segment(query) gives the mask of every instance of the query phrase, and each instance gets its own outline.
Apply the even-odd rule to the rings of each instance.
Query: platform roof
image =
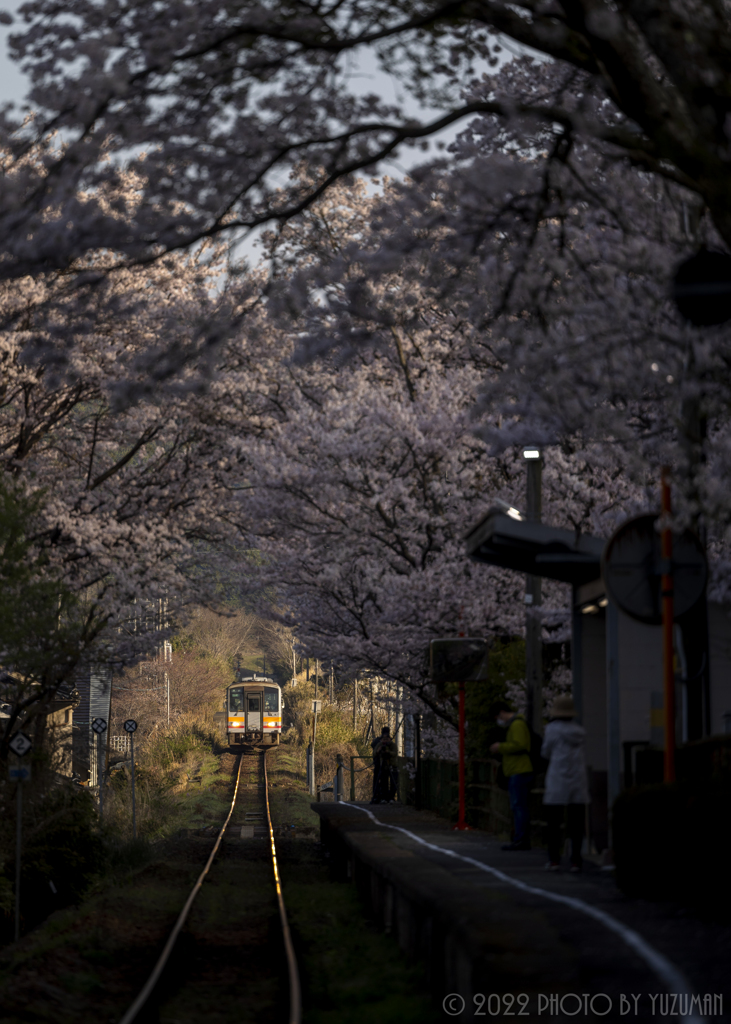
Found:
[[[553,579],[579,586],[601,577],[600,560],[606,541],[598,537],[540,523],[514,518],[501,510],[492,508],[469,532],[465,538],[468,555],[474,560],[532,575]]]

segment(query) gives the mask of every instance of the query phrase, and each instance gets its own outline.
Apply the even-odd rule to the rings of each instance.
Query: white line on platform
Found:
[[[381,822],[369,809],[344,801],[340,803],[365,813],[378,826],[399,831],[424,847],[467,863],[523,891],[572,908],[596,920],[622,939],[657,975],[670,992],[690,996],[694,995],[693,989],[681,971],[662,954],[653,948],[642,936],[607,913],[577,898],[566,896],[526,884],[483,862],[429,842],[402,827]],[[685,1018],[691,1024],[704,1024],[705,1018],[693,1012]]]

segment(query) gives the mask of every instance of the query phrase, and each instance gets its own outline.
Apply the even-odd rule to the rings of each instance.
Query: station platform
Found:
[[[731,1020],[731,928],[724,922],[706,920],[677,905],[630,899],[617,889],[612,873],[588,862],[580,875],[545,871],[545,850],[505,852],[497,839],[479,830],[457,832],[441,817],[406,806],[339,803],[312,803],[312,809],[320,816],[322,841],[330,855],[336,877],[355,882],[375,921],[392,933],[409,957],[424,964],[432,991],[445,1016],[460,1021],[647,1021],[660,1017],[673,1021]]]

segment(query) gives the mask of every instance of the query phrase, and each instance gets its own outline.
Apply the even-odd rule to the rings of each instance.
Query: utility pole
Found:
[[[527,699],[526,716],[528,722],[535,731],[541,732],[543,725],[542,670],[542,622],[538,611],[542,603],[541,580],[539,576],[527,575],[525,596],[526,612],[526,695]],[[542,513],[542,456],[540,450],[534,447],[525,447],[522,455],[526,461],[527,478],[526,507],[528,521],[540,524]]]

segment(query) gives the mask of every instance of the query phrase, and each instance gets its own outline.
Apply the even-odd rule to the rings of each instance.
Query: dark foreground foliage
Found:
[[[728,870],[728,822],[731,815],[731,774],[724,773],[707,778],[700,784],[685,782],[642,787],[624,792],[615,803],[613,819],[614,847],[617,883],[628,895],[650,899],[668,899],[695,905],[705,910],[726,915],[731,909],[731,875]]]
[[[31,808],[24,828],[21,861],[21,900],[23,931],[35,925],[53,911],[77,902],[103,867],[105,859],[105,847],[99,830],[95,805],[90,793],[75,785],[56,786]],[[6,905],[0,922],[0,937],[6,941],[12,935],[13,905]],[[2,875],[3,888],[7,891],[14,885],[16,864],[14,855],[6,861]]]

